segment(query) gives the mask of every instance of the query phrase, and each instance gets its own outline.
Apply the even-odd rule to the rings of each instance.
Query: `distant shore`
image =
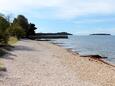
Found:
[[[56,33],[36,33],[36,38],[39,39],[55,39],[66,38],[67,40],[68,36],[69,35],[73,35],[71,33],[63,32],[60,32]]]
[[[68,86],[66,85],[71,86],[115,86],[115,67],[109,65],[97,60],[93,59],[89,57],[84,57],[86,58],[80,57],[80,55],[69,51],[65,49],[47,42],[43,41],[22,40],[21,40],[15,45],[15,49],[9,53],[11,53],[12,54],[7,56],[7,59],[2,59],[6,66],[8,71],[2,78],[0,75],[0,86],[13,86],[11,85],[17,86],[21,86],[25,85],[32,86]]]
[[[112,34],[102,33],[98,33],[94,34],[89,34],[92,35],[110,35]]]

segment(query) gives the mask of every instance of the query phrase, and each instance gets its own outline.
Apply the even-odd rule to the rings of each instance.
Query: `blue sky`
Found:
[[[69,32],[75,34],[84,35],[92,33],[107,33],[114,34],[115,36],[115,0],[0,0],[0,12],[6,14],[11,14],[14,16],[21,14],[25,15],[29,20],[31,22],[35,23],[38,28],[39,29],[35,32],[59,32],[64,31]]]

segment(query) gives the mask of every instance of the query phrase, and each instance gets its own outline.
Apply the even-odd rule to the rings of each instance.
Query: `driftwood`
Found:
[[[115,65],[108,62],[102,59],[106,59],[108,57],[103,57],[99,55],[82,55],[79,57],[89,57],[97,61],[99,61],[110,66],[115,67]],[[89,58],[89,60],[90,60],[90,59]]]
[[[80,55],[80,57],[88,57],[98,59],[106,59],[108,57],[103,57],[99,55]]]

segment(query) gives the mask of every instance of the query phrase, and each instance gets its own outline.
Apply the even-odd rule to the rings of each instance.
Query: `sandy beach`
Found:
[[[42,41],[22,40],[15,44],[15,48],[12,51],[11,50],[9,55],[6,55],[4,59],[1,59],[1,61],[3,61],[7,69],[7,72],[0,72],[0,86],[115,86],[115,67],[111,66],[97,60],[92,59],[87,57],[81,57],[77,54],[72,53],[65,49],[55,45],[51,44],[47,42]]]

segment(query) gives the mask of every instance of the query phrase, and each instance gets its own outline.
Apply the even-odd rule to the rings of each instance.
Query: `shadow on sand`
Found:
[[[16,47],[12,50],[14,51],[16,50],[27,51],[35,51],[33,48],[25,46],[19,45],[15,46]]]
[[[30,47],[27,47],[28,46],[16,45],[16,46],[3,46],[3,47],[0,47],[0,58],[3,58],[3,59],[14,60],[14,58],[13,57],[17,57],[17,55],[14,54],[11,52],[10,51],[21,51],[22,53],[23,51],[35,51],[33,48]],[[14,56],[12,57],[12,56]]]

